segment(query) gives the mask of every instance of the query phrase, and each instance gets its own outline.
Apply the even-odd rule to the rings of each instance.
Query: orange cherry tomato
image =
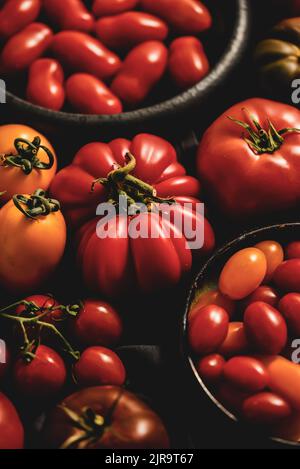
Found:
[[[189,322],[193,319],[199,310],[205,306],[213,304],[219,306],[224,309],[225,309],[229,316],[232,317],[235,311],[236,307],[235,303],[230,299],[222,294],[219,290],[215,289],[210,289],[212,290],[207,290],[200,292],[189,314]]]
[[[265,277],[267,270],[267,261],[263,252],[256,248],[247,248],[237,252],[228,260],[223,269],[219,281],[219,288],[222,293],[232,299],[237,300],[243,299],[259,287]]]
[[[60,261],[64,252],[66,241],[66,226],[64,218],[60,211],[58,202],[50,199],[46,199],[44,191],[38,190],[31,196],[19,195],[2,207],[0,211],[0,284],[8,290],[18,294],[34,290],[46,281],[49,276],[53,273]]]
[[[14,195],[20,193],[31,193],[38,188],[47,190],[57,170],[57,162],[55,152],[49,141],[41,134],[32,128],[23,125],[15,124],[0,126],[0,192],[5,191],[0,200],[2,202],[6,202]],[[31,148],[32,151],[24,155],[24,151],[18,152],[14,144],[16,139],[20,139],[21,146],[28,151],[31,147],[25,144],[24,141],[33,142],[37,136],[40,140],[39,145],[35,144]],[[21,156],[22,152],[22,163],[19,158],[8,159],[7,157],[18,154]],[[46,169],[39,169],[40,163]],[[44,146],[50,153],[46,152]],[[38,149],[37,153],[34,152]]]
[[[232,356],[246,352],[249,347],[249,343],[246,336],[244,325],[242,322],[229,322],[229,328],[227,336],[225,340],[218,350],[218,353],[222,355],[227,357]]]
[[[277,267],[281,264],[284,259],[284,252],[282,247],[279,243],[275,241],[271,241],[267,240],[259,243],[254,247],[261,250],[265,255],[267,262],[267,271],[266,276],[264,280],[267,282],[271,280],[274,273]]]

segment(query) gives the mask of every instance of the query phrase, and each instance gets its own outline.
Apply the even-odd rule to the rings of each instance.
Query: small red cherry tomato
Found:
[[[227,336],[224,341],[218,349],[218,353],[226,357],[227,357],[246,352],[249,347],[249,343],[246,336],[244,325],[242,322],[230,322]]]
[[[85,114],[118,114],[122,112],[122,103],[110,90],[102,81],[92,75],[81,73],[70,76],[66,82],[66,92],[67,100],[76,111]]]
[[[19,358],[14,365],[13,374],[14,382],[19,394],[41,399],[53,397],[62,390],[66,380],[66,370],[65,365],[61,357],[53,349],[40,344],[35,352],[35,358],[28,364],[23,358]]]
[[[121,386],[124,384],[126,377],[126,372],[123,364],[119,357],[111,350],[101,347],[90,347],[83,352],[80,358],[73,368],[75,380],[77,381],[80,386],[85,387],[101,385],[116,385]]]
[[[253,394],[253,393],[246,392],[240,389],[225,381],[221,382],[216,392],[216,396],[219,401],[224,407],[233,412],[240,412],[242,408],[243,403],[247,398]]]
[[[121,13],[125,11],[132,10],[136,7],[140,0],[94,0],[92,9],[94,14],[98,17],[114,15]]]
[[[251,357],[237,356],[237,357],[232,358],[225,364],[223,372],[225,379],[235,386],[245,391],[250,392],[256,392],[262,390],[267,386],[269,377],[267,372],[264,366],[260,361],[256,359]]]
[[[224,358],[220,355],[216,354],[212,354],[205,357],[201,358],[197,364],[197,370],[199,374],[204,381],[208,383],[214,383],[218,381],[222,375],[224,366],[226,362]]]
[[[210,68],[209,63],[202,44],[196,37],[182,37],[174,40],[170,45],[169,70],[171,77],[177,86],[184,89],[187,89],[193,86],[204,78],[208,73]]]
[[[290,404],[281,397],[275,394],[268,392],[264,392],[255,395],[248,398],[244,401],[242,409],[242,413],[244,418],[252,423],[257,424],[268,425],[277,423],[278,421],[291,415],[292,410]]]
[[[113,307],[103,301],[88,299],[83,302],[82,307],[76,317],[71,319],[70,325],[70,329],[73,336],[80,344],[87,346],[113,346],[117,344],[121,337],[123,328],[121,318]]]
[[[279,310],[286,320],[291,330],[295,337],[300,337],[300,293],[289,293],[282,298],[279,303],[278,308]]]
[[[24,430],[23,425],[19,416],[16,409],[11,401],[2,393],[0,393],[0,413],[1,417],[0,422],[0,450],[24,449]]]
[[[201,292],[196,301],[196,302],[189,313],[189,321],[191,321],[198,311],[205,306],[211,305],[215,305],[219,306],[224,309],[225,309],[229,316],[232,317],[235,311],[236,307],[235,303],[230,299],[222,294],[219,290],[215,289],[205,291]]]
[[[26,69],[47,50],[52,40],[53,34],[50,28],[44,24],[40,23],[32,23],[18,33],[10,38],[3,48],[0,57],[1,70],[5,73],[15,73]]]
[[[64,73],[62,67],[56,60],[48,58],[42,58],[35,61],[30,67],[29,72],[26,96],[28,101],[39,106],[54,110],[60,110],[63,106],[65,98],[65,93],[63,84],[64,82]]]
[[[143,9],[159,16],[164,19],[177,31],[181,33],[192,34],[196,34],[210,28],[212,23],[212,18],[207,8],[203,4],[203,3],[197,0],[141,0],[141,5]]]
[[[255,347],[257,351],[272,355],[277,355],[283,350],[287,342],[287,327],[283,317],[278,310],[267,304],[262,302],[257,302],[249,305],[245,311],[244,320],[245,330],[249,340]]]
[[[41,7],[41,0],[7,0],[0,11],[0,37],[7,38],[17,33],[28,25],[36,20],[39,14]]]
[[[221,307],[214,305],[210,305],[200,309],[189,326],[189,342],[191,347],[194,352],[200,355],[208,354],[214,352],[224,341],[227,335],[228,331],[229,317],[226,311]]]
[[[232,299],[239,300],[244,298],[249,295],[260,286],[266,274],[267,268],[267,263],[266,258],[263,252],[256,248],[247,248],[237,252],[228,260],[223,269],[219,281],[219,288],[222,293]]]
[[[133,49],[127,56],[119,72],[112,82],[111,89],[122,101],[129,105],[136,105],[142,102],[148,95],[154,86],[160,79],[164,73],[167,65],[168,50],[163,43],[156,41],[150,41],[139,45]]]
[[[128,49],[137,45],[143,42],[155,40],[164,41],[168,34],[168,27],[162,20],[146,13],[135,11],[130,11],[116,16],[104,17],[97,21],[96,26],[96,34],[101,41],[108,47],[114,49]]]
[[[274,274],[273,279],[274,282],[277,287],[286,292],[296,292],[300,293],[300,259],[296,258],[297,259],[291,259],[283,262],[279,265]]]
[[[265,282],[269,282],[271,280],[276,269],[284,260],[284,253],[283,249],[281,245],[275,241],[264,241],[259,243],[254,247],[261,250],[265,255],[267,262],[267,271],[266,276],[264,280]]]
[[[100,79],[108,78],[116,74],[122,64],[118,56],[109,50],[95,38],[85,33],[77,31],[62,31],[54,36],[51,46],[52,54],[61,62],[63,66],[76,72],[82,72],[94,75]]]
[[[295,241],[288,244],[285,249],[285,255],[287,259],[289,259],[300,258],[300,241]]]
[[[243,301],[243,306],[245,310],[251,303],[253,303],[259,301],[261,301],[275,307],[277,306],[280,299],[280,298],[276,290],[266,285],[261,285],[263,286],[258,287],[254,292]]]
[[[52,297],[48,295],[31,295],[23,300],[29,303],[33,303],[38,310],[34,313],[31,308],[28,309],[22,304],[17,307],[14,313],[19,316],[29,317],[39,315],[37,316],[43,315],[42,320],[47,323],[53,324],[63,318],[63,313],[61,309],[55,309],[56,306],[59,306],[58,302]],[[44,315],[44,314],[48,311],[48,315]]]
[[[63,30],[77,30],[86,32],[90,32],[94,27],[95,22],[93,17],[91,13],[86,8],[83,1],[79,0],[43,0],[43,6],[46,14],[50,21]]]

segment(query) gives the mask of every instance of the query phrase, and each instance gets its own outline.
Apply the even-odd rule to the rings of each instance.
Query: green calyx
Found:
[[[165,199],[158,197],[155,188],[141,180],[135,177],[131,173],[136,169],[136,159],[129,151],[126,155],[126,162],[125,166],[116,168],[108,174],[107,178],[100,178],[94,181],[92,187],[92,191],[94,191],[96,185],[101,184],[106,188],[108,195],[108,202],[116,206],[118,206],[119,197],[122,196],[126,198],[128,206],[134,206],[141,203],[147,206],[150,212],[153,206],[154,205],[163,203],[172,204],[176,201],[170,198]]]
[[[253,127],[249,124],[243,121],[235,119],[235,118],[228,116],[228,120],[229,119],[240,126],[247,131],[247,135],[243,137],[245,141],[253,152],[258,155],[266,153],[272,154],[280,148],[284,141],[284,135],[291,133],[300,133],[300,129],[294,128],[285,128],[281,130],[277,130],[274,126],[270,120],[268,120],[268,130],[263,129],[259,123],[256,119],[252,117],[251,120]]]
[[[55,161],[54,156],[50,150],[45,146],[41,144],[41,139],[37,135],[32,142],[22,138],[18,138],[14,141],[14,145],[16,150],[16,155],[1,155],[1,165],[7,167],[15,167],[20,168],[27,176],[31,173],[33,169],[44,170],[48,170],[52,168]],[[48,162],[43,162],[38,158],[38,154],[40,151],[44,151],[48,158]]]
[[[60,203],[56,200],[47,198],[44,190],[38,189],[30,196],[20,195],[16,195],[13,197],[13,201],[17,209],[21,211],[26,217],[31,219],[35,219],[40,216],[46,216],[54,212],[58,212],[60,209]]]

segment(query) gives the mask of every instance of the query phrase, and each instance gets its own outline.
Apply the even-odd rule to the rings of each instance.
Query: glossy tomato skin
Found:
[[[267,263],[266,258],[262,251],[255,248],[245,248],[235,253],[226,263],[221,273],[219,281],[219,290],[225,295],[234,300],[240,300],[245,298],[258,288],[262,282],[267,272]]]
[[[246,217],[277,210],[282,210],[297,204],[300,199],[299,171],[300,137],[299,133],[293,133],[285,136],[284,142],[279,149],[272,154],[266,153],[257,155],[244,140],[242,128],[234,122],[228,119],[228,116],[244,121],[249,122],[249,115],[253,116],[263,128],[268,128],[268,118],[277,130],[288,128],[300,128],[300,111],[294,107],[268,100],[260,99],[250,99],[232,107],[219,117],[205,133],[198,150],[197,163],[199,176],[223,211],[231,217]]]
[[[216,354],[212,354],[202,358],[198,361],[197,366],[197,370],[199,374],[204,381],[208,383],[217,383],[222,376],[225,363],[225,359],[220,355]]]
[[[217,350],[220,345],[224,342],[228,332],[229,318],[227,312],[223,309],[215,305],[211,305],[200,309],[189,326],[189,342],[191,347],[194,352],[200,355],[209,354]]]
[[[273,280],[276,286],[282,290],[286,292],[300,292],[300,259],[296,258],[297,259],[292,259],[285,261],[279,265],[274,274]]]
[[[235,302],[230,299],[222,294],[218,289],[213,288],[202,292],[197,299],[197,300],[191,309],[189,313],[189,321],[192,321],[195,315],[200,308],[213,304],[221,307],[226,310],[230,318],[233,317],[234,311],[235,313],[236,307]]]
[[[242,411],[244,418],[252,423],[256,424],[260,424],[267,425],[274,424],[281,420],[290,416],[292,411],[290,404],[281,397],[275,394],[268,392],[263,392],[250,397],[244,401]]]
[[[2,393],[0,393],[0,412],[1,416],[0,423],[0,450],[24,449],[24,430],[23,425],[17,412],[12,402]]]
[[[250,295],[243,301],[243,306],[245,310],[251,303],[257,302],[257,301],[266,303],[276,308],[280,299],[280,297],[277,291],[273,288],[266,285],[263,285],[259,287]]]
[[[119,14],[125,11],[132,10],[136,7],[140,0],[94,0],[93,7],[93,13],[98,17],[114,15]]]
[[[31,23],[17,34],[11,37],[3,47],[0,58],[1,68],[2,72],[6,74],[13,73],[17,73],[27,69],[30,65],[44,53],[50,45],[53,37],[53,34],[50,28],[44,24],[40,23]]]
[[[294,336],[298,338],[300,335],[300,293],[290,293],[282,297],[278,305],[279,310],[286,320]]]
[[[68,69],[70,69],[75,72],[81,72],[94,75],[100,79],[108,78],[116,74],[120,68],[121,62],[118,56],[109,50],[95,38],[85,33],[78,31],[62,31],[55,35],[51,44],[51,50],[55,57]]]
[[[300,241],[295,241],[288,244],[285,249],[285,255],[286,259],[289,259],[300,258]]]
[[[230,383],[235,386],[242,390],[250,393],[260,391],[267,387],[269,378],[267,371],[264,366],[260,361],[251,357],[237,356],[232,358],[225,364],[223,372],[224,378]]]
[[[28,101],[39,106],[58,111],[62,108],[65,100],[64,79],[64,73],[60,63],[53,59],[42,58],[35,61],[31,66],[29,72],[26,94],[26,97]]]
[[[41,0],[7,0],[0,11],[0,37],[7,38],[12,36],[36,20],[39,14],[41,7]]]
[[[142,0],[141,5],[144,9],[165,19],[167,23],[180,33],[196,34],[210,28],[212,23],[212,19],[208,10],[200,1],[192,0]]]
[[[100,346],[111,347],[117,344],[121,337],[123,328],[121,318],[115,309],[107,303],[99,300],[88,299],[83,302],[82,307],[76,317],[70,320],[70,330],[76,341],[85,346]]]
[[[244,319],[244,323],[247,336],[251,344],[253,344],[257,351],[271,355],[279,354],[284,348],[287,342],[287,327],[283,317],[278,310],[267,304],[262,302],[257,302],[249,305],[245,312]]]
[[[43,0],[43,6],[46,14],[49,19],[62,30],[76,30],[80,31],[89,32],[94,28],[94,19],[81,0],[64,0],[63,2],[59,0]]]
[[[24,293],[37,288],[55,271],[63,255],[66,243],[66,226],[64,218],[60,211],[51,213],[46,216],[41,216],[37,219],[29,219],[16,208],[12,200],[0,209],[0,241],[4,247],[0,254],[0,282],[3,287],[16,294]]]
[[[83,351],[79,360],[74,366],[73,370],[75,379],[79,386],[84,387],[103,385],[113,385],[120,386],[124,385],[126,377],[126,372],[122,362],[116,353],[109,349],[102,347],[90,347]]]
[[[118,114],[122,112],[122,103],[110,90],[102,81],[90,74],[78,73],[69,77],[66,83],[66,93],[68,101],[72,106],[75,111],[86,114],[103,114],[107,115]]]
[[[26,363],[23,358],[19,358],[14,365],[13,372],[13,377],[16,388],[20,394],[41,399],[53,397],[61,391],[66,381],[66,370],[65,365],[61,357],[52,349],[43,345],[39,345],[35,353],[35,357],[30,363]]]
[[[187,89],[193,86],[199,82],[209,73],[210,66],[202,44],[196,37],[190,36],[175,39],[170,46],[170,53],[168,66],[171,77],[177,86],[183,89]]]
[[[14,141],[18,138],[22,138],[31,141],[37,136],[41,138],[41,144],[50,150],[54,158],[54,165],[48,170],[39,170],[34,168],[30,174],[26,175],[20,168],[12,167],[0,166],[0,191],[6,191],[1,197],[1,203],[9,201],[15,194],[22,193],[31,193],[38,188],[47,190],[57,170],[57,161],[55,151],[51,144],[41,133],[30,127],[19,124],[0,125],[0,154],[8,155],[12,155],[16,154],[16,150],[14,146]],[[40,149],[37,155],[40,161],[46,163],[50,160],[44,151]]]
[[[150,41],[164,41],[168,34],[168,27],[161,19],[149,14],[137,11],[130,11],[114,16],[101,18],[96,24],[96,35],[108,48],[117,49],[127,49],[135,46],[143,42]]]
[[[249,348],[249,343],[246,336],[244,324],[241,322],[230,322],[227,335],[224,341],[218,349],[218,353],[223,356],[228,357],[241,354],[246,352]]]
[[[282,246],[278,242],[270,240],[272,241],[263,241],[259,243],[254,247],[261,250],[265,255],[267,262],[267,270],[264,282],[270,282],[272,279],[274,273],[278,266],[283,262],[284,258],[284,252]]]
[[[93,182],[100,177],[106,177],[116,165],[125,166],[125,155],[129,152],[136,157],[136,168],[133,175],[153,186],[156,190],[159,197],[172,197],[179,202],[174,208],[175,212],[187,217],[204,228],[204,246],[199,249],[193,249],[193,255],[206,255],[213,249],[215,241],[214,234],[209,222],[195,212],[195,206],[200,189],[200,185],[195,178],[187,176],[184,167],[178,163],[175,149],[165,140],[150,134],[139,134],[131,141],[123,139],[116,139],[108,144],[92,143],[83,147],[76,155],[73,164],[62,170],[53,182],[51,189],[52,197],[60,199],[68,221],[75,228],[81,227],[77,235],[78,261],[82,269],[85,281],[91,290],[109,297],[122,296],[138,286],[146,292],[176,285],[182,276],[191,269],[192,253],[183,232],[175,234],[178,230],[172,222],[171,226],[165,220],[163,233],[161,227],[161,218],[156,213],[143,213],[139,219],[151,226],[153,220],[153,228],[159,232],[157,238],[133,239],[128,235],[128,223],[132,221],[121,215],[116,216],[116,233],[111,237],[98,238],[96,228],[99,234],[105,227],[105,220],[94,217],[99,203],[107,201],[107,193],[102,185],[96,185],[94,192],[90,192]],[[181,204],[190,200],[190,208],[186,208]],[[170,233],[164,234],[167,227]]]
[[[63,410],[64,406],[81,416],[86,408],[93,410],[95,414],[104,417],[108,415],[110,410],[116,406],[109,422],[107,422],[106,431],[99,435],[94,441],[87,438],[82,441],[73,444],[70,448],[79,449],[169,449],[170,441],[164,425],[161,420],[150,408],[134,395],[123,389],[113,386],[105,386],[84,389],[68,397],[49,415],[44,431],[44,440],[47,447],[54,448],[60,448],[72,436],[84,436],[84,431],[75,427],[68,416]]]
[[[147,41],[137,46],[131,50],[125,59],[120,71],[114,79],[111,86],[112,91],[125,103],[132,106],[137,105],[143,101],[148,95],[154,86],[160,79],[166,70],[167,64],[168,51],[164,44],[158,41]]]

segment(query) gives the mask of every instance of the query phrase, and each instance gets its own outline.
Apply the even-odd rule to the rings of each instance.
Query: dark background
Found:
[[[188,291],[191,280],[200,268],[195,264],[193,273],[182,284],[178,289],[149,298],[136,296],[125,300],[116,306],[122,313],[125,323],[125,334],[122,346],[119,351],[126,364],[129,378],[129,387],[146,398],[162,415],[172,435],[174,448],[219,448],[274,447],[274,443],[259,437],[249,429],[244,429],[239,425],[229,422],[217,411],[197,385],[182,356],[180,343],[181,323]],[[194,172],[195,152],[194,142],[220,113],[236,102],[255,96],[267,96],[259,89],[252,60],[253,46],[277,20],[287,16],[286,12],[275,6],[275,1],[259,0],[250,0],[252,8],[252,25],[250,39],[240,65],[228,80],[203,109],[199,109],[174,123],[161,129],[142,126],[134,131],[152,131],[161,134],[173,142],[184,157],[184,163],[192,174]],[[85,292],[73,267],[73,255],[71,245],[61,270],[52,287],[56,296],[67,302],[74,302],[74,296],[84,296]],[[60,128],[60,135],[48,128],[44,129],[43,123],[37,123],[36,127],[47,131],[47,136],[52,139],[59,154],[65,154],[63,158],[71,160],[71,155],[89,138],[82,128],[73,133]],[[210,212],[213,224],[217,229],[217,242],[219,246],[248,228],[245,224],[233,225],[226,220],[213,208]],[[1,105],[0,109],[2,122],[26,121],[7,106]],[[288,214],[278,214],[271,220],[256,220],[251,222],[251,226],[296,219],[294,213]],[[107,140],[108,135],[99,135],[99,139]],[[35,435],[30,445],[36,446]]]

